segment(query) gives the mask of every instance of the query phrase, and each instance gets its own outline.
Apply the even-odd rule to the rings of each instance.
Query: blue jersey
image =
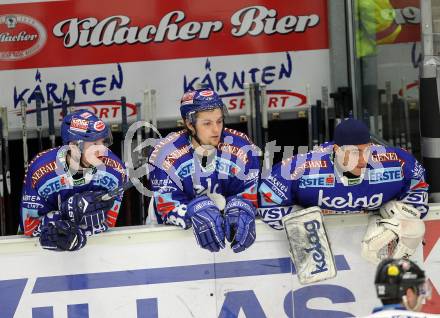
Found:
[[[371,145],[371,153],[366,167],[363,174],[358,178],[348,178],[338,171],[334,163],[333,147],[331,144],[305,154],[301,154],[290,158],[274,166],[269,177],[262,178],[259,188],[260,206],[261,208],[259,212],[265,222],[277,229],[282,229],[281,218],[292,211],[291,205],[299,205],[304,207],[319,206],[325,214],[356,213],[379,209],[381,205],[391,200],[398,200],[416,207],[424,218],[428,210],[428,185],[425,181],[425,170],[415,158],[403,149],[376,145]]]
[[[256,207],[259,164],[257,149],[245,134],[231,129],[225,128],[222,134],[220,142],[216,148],[206,157],[199,157],[192,147],[188,133],[184,130],[170,134],[158,142],[149,158],[149,162],[152,166],[149,177],[154,195],[154,207],[159,223],[172,224],[187,228],[191,226],[191,221],[186,216],[186,207],[191,200],[198,196],[210,193],[222,194],[225,198],[237,196],[252,202]]]
[[[388,305],[384,305],[374,309],[372,314],[363,318],[420,318],[439,317],[439,315],[436,315],[419,312],[416,312],[408,310],[401,304],[392,304]]]
[[[103,164],[100,166],[87,169],[83,174],[78,177],[78,175],[72,176],[69,170],[66,162],[66,158],[68,147],[64,146],[47,150],[38,154],[31,162],[24,180],[20,210],[20,229],[25,235],[32,236],[39,236],[40,232],[40,225],[51,220],[60,218],[58,211],[62,202],[66,201],[70,197],[75,194],[87,191],[110,190],[117,188],[125,182],[126,178],[126,174],[125,167],[121,160],[109,150],[106,156],[99,157]],[[95,234],[115,225],[122,199],[122,193],[115,201],[113,207],[107,212],[106,229],[98,228],[84,229],[87,235]]]

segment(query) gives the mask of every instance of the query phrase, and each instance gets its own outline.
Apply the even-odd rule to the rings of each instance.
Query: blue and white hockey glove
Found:
[[[225,227],[226,239],[231,243],[231,247],[235,253],[243,251],[251,246],[255,240],[256,236],[255,222],[256,208],[248,201],[234,196],[233,198],[228,200],[225,207]]]
[[[80,223],[81,228],[85,230],[90,232],[90,234],[96,234],[107,231],[109,227],[108,224],[104,221],[106,221],[107,215],[106,211],[102,210],[98,210],[85,215],[84,215]]]
[[[71,222],[63,220],[56,221],[50,222],[41,228],[40,241],[40,245],[45,249],[53,250],[58,251],[73,251],[78,250],[85,246],[87,241],[86,235],[81,229]]]
[[[87,191],[82,193],[78,193],[72,196],[65,201],[61,205],[60,211],[62,219],[71,221],[78,225],[78,224],[82,223],[83,216],[93,214],[100,214],[101,216],[104,211],[104,220],[105,218],[105,212],[113,206],[114,199],[107,200],[105,201],[97,199],[100,196],[106,192],[103,191]]]
[[[198,243],[202,248],[207,249],[212,252],[216,252],[225,247],[225,235],[223,229],[223,224],[224,220],[219,209],[216,206],[214,202],[205,195],[204,196],[198,197],[192,200],[187,206],[187,214],[191,220],[194,234]]]

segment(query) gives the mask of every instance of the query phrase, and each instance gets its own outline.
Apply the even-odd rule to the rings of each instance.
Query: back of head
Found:
[[[111,139],[111,134],[110,130],[106,124],[99,118],[91,112],[87,110],[79,110],[65,116],[62,123],[61,128],[61,136],[64,146],[71,142],[86,141],[95,141],[100,139],[107,138]]]
[[[370,142],[370,135],[368,127],[361,121],[352,118],[348,118],[350,119],[343,120],[340,124],[335,127],[334,136],[334,140],[335,144],[339,146],[352,145],[359,145],[366,144]]]
[[[407,289],[411,288],[418,297],[422,294],[426,278],[423,270],[418,265],[411,261],[406,259],[385,259],[378,265],[375,278],[375,283],[377,295],[383,304],[396,304],[405,303],[405,297]]]

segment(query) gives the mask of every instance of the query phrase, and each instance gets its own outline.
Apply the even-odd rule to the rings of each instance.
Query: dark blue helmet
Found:
[[[187,91],[183,96],[181,100],[181,104],[180,109],[182,119],[188,119],[191,123],[195,123],[195,115],[197,112],[215,109],[220,108],[225,114],[226,108],[222,100],[216,92],[211,89],[207,88],[203,88],[192,91]]]
[[[111,132],[108,126],[99,118],[90,111],[86,110],[78,110],[64,117],[61,127],[61,136],[64,146],[74,141],[94,141],[105,138],[107,143],[111,143]]]
[[[375,278],[376,291],[378,296],[381,300],[400,300],[405,295],[407,288],[413,288],[417,295],[423,294],[427,293],[424,286],[426,278],[424,271],[416,264],[410,260],[404,259],[390,259],[392,258],[384,260],[378,265]]]

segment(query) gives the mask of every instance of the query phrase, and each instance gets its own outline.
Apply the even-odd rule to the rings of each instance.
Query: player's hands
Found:
[[[105,193],[104,191],[87,191],[85,192],[76,194],[67,199],[66,201],[62,202],[60,210],[62,219],[66,220],[70,220],[76,224],[82,223],[82,220],[85,215],[96,214],[102,215],[103,211],[105,212],[113,206],[114,198],[106,201],[99,200],[98,197]],[[105,220],[105,214],[104,217]]]
[[[107,217],[107,211],[102,210],[98,210],[87,214],[85,214],[82,219],[80,223],[80,227],[84,230],[86,231],[90,231],[91,234],[96,234],[107,231],[109,227],[106,221]]]
[[[225,247],[225,236],[223,228],[223,223],[224,221],[220,211],[216,206],[214,202],[205,195],[204,196],[198,197],[192,200],[187,207],[187,214],[191,220],[194,234],[198,243],[202,248],[207,249],[212,252],[216,252]]]
[[[42,227],[40,237],[40,245],[45,249],[53,250],[58,251],[73,251],[78,250],[85,246],[87,241],[85,233],[78,227],[73,223],[69,221],[63,220],[59,220],[57,221],[53,221],[46,224]]]
[[[235,253],[243,251],[249,247],[254,243],[256,237],[255,222],[256,209],[248,200],[235,197],[227,201],[225,208],[225,227],[226,239],[231,243],[231,247]]]

